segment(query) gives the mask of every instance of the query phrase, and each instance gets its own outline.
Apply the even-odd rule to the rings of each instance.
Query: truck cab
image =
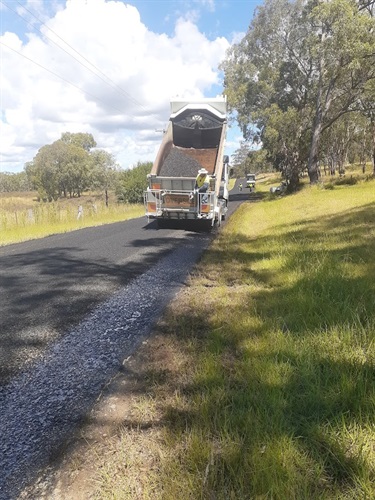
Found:
[[[246,187],[251,189],[249,190],[251,190],[255,189],[256,179],[256,174],[250,173],[246,175]]]

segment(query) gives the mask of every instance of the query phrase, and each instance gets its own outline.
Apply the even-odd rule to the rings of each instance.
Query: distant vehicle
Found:
[[[246,187],[251,189],[249,190],[251,190],[255,189],[256,177],[256,175],[251,173],[250,173],[246,175]]]

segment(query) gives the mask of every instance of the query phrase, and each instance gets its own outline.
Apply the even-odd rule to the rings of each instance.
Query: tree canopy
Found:
[[[61,138],[53,143],[40,148],[35,158],[24,167],[29,179],[37,190],[41,199],[54,200],[61,196],[80,196],[86,189],[101,189],[106,192],[110,188],[114,188],[114,177],[118,167],[113,156],[104,150],[91,150],[97,145],[91,133],[71,133],[67,132],[62,134]]]
[[[350,113],[355,120],[355,113],[361,113],[370,120],[374,110],[375,48],[375,20],[373,14],[373,2],[357,2],[353,0],[308,1],[300,0],[265,0],[264,5],[258,7],[245,37],[238,43],[231,47],[222,66],[225,76],[224,83],[230,109],[237,111],[237,119],[246,140],[260,140],[275,168],[282,170],[292,184],[296,184],[301,171],[307,167],[311,182],[317,182],[320,162],[324,156],[322,138],[326,130],[333,130],[334,124]]]
[[[0,172],[0,192],[21,192],[30,191],[31,187],[25,172],[14,173],[8,172]]]
[[[127,203],[143,203],[144,199],[144,192],[147,187],[147,174],[151,173],[152,162],[139,162],[132,169],[121,172],[118,187],[118,195],[119,199]]]

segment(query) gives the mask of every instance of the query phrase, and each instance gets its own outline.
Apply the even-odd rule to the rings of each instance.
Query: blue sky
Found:
[[[99,147],[112,153],[122,168],[128,168],[140,161],[154,161],[161,138],[159,130],[164,128],[169,116],[169,102],[173,95],[186,98],[211,97],[222,93],[222,76],[218,69],[228,47],[242,38],[260,1],[230,0],[136,0],[128,2],[117,0],[0,0],[0,63],[1,67],[0,94],[1,117],[0,128],[0,171],[17,172],[22,170],[25,163],[32,160],[42,146],[58,140],[63,132],[91,132]],[[241,137],[237,127],[231,127],[228,133],[226,153],[230,155],[238,148]]]
[[[174,29],[174,23],[177,18],[185,15],[186,12],[190,12],[192,16],[196,13],[196,23],[199,28],[208,38],[213,39],[219,36],[224,36],[231,40],[235,34],[246,32],[253,13],[254,9],[260,2],[248,0],[231,0],[209,1],[163,0],[165,1],[142,0],[130,2],[136,6],[140,13],[143,22],[154,31],[172,34]]]

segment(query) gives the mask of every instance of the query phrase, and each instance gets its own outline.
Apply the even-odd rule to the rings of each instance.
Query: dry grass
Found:
[[[63,199],[49,203],[38,202],[36,193],[1,193],[0,198],[0,245],[4,245],[42,237],[53,234],[62,233],[85,227],[100,225],[124,220],[144,215],[144,205],[131,205],[117,203],[115,196],[111,194],[108,208],[105,204],[105,200],[102,195],[93,193],[84,195],[79,198]],[[79,207],[82,207],[82,212],[79,217]]]
[[[375,198],[373,181],[353,185],[336,185],[334,191],[308,187],[296,194],[254,204],[244,204],[224,227],[203,261],[196,269],[190,283],[170,306],[158,330],[171,354],[155,365],[152,343],[147,352],[147,365],[152,367],[157,384],[144,384],[143,405],[150,403],[150,410],[158,407],[157,418],[142,418],[134,428],[152,456],[149,470],[138,463],[123,472],[106,475],[105,483],[100,480],[96,498],[133,499],[123,481],[141,485],[135,498],[174,499],[314,498],[337,499],[371,498],[375,496],[374,412],[375,322],[372,299],[375,268],[372,263],[375,234],[373,229]],[[179,359],[178,370],[169,370],[169,360]],[[122,452],[131,454],[134,450],[128,442]],[[144,448],[137,442],[138,451]]]
[[[351,499],[375,497],[375,434],[374,429],[375,395],[375,316],[373,304],[375,273],[373,254],[375,243],[375,190],[373,181],[360,180],[356,185],[335,185],[333,190],[307,186],[295,195],[277,197],[267,196],[259,203],[244,203],[223,227],[204,258],[196,267],[188,283],[170,305],[154,331],[154,335],[133,357],[124,363],[124,370],[108,389],[96,414],[96,426],[112,422],[111,431],[85,446],[86,462],[81,465],[81,481],[70,480],[68,496],[60,495],[59,500],[86,498],[126,500],[225,499]],[[109,418],[108,411],[116,400],[116,418]],[[258,188],[268,195],[270,185],[260,184]],[[76,456],[82,456],[83,446],[76,446]],[[92,449],[96,454],[94,467],[92,463]],[[82,473],[90,480],[83,483]]]

